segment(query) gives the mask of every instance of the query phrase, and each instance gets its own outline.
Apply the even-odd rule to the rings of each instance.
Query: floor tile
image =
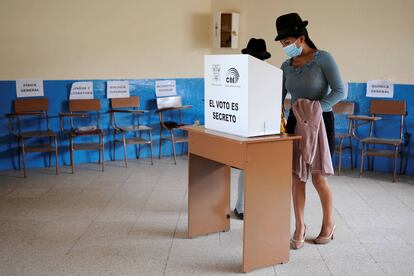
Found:
[[[60,175],[55,176],[52,168],[29,169],[29,178],[21,178],[21,172],[13,171],[0,172],[0,275],[228,275],[242,275],[242,257],[243,221],[232,218],[230,231],[212,234],[189,239],[187,235],[187,190],[187,157],[179,157],[175,166],[171,157],[165,157],[160,160],[154,158],[154,166],[150,164],[149,159],[130,160],[126,169],[122,160],[106,163],[106,172],[100,172],[97,164],[80,164],[73,175],[68,166],[62,166]],[[412,232],[414,225],[414,177],[400,176],[398,183],[392,183],[389,174],[367,172],[359,179],[357,171],[344,170],[342,177],[332,176],[328,178],[333,191],[334,214],[337,226],[336,238],[328,245],[314,245],[313,240],[319,233],[322,220],[322,210],[318,194],[309,180],[306,186],[307,197],[305,211],[305,219],[308,229],[305,246],[300,250],[290,250],[290,262],[252,271],[249,275],[411,275],[414,270],[414,236]],[[233,210],[237,197],[239,170],[231,169],[231,207]],[[291,232],[294,232],[294,217],[291,221]]]

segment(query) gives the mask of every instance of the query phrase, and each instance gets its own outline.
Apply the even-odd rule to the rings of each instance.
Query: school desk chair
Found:
[[[139,96],[132,96],[127,98],[115,98],[111,99],[111,108],[110,112],[111,116],[111,123],[113,130],[113,148],[114,160],[116,160],[116,144],[120,142],[123,146],[125,167],[128,167],[127,160],[126,145],[135,145],[136,159],[140,159],[141,145],[147,145],[150,147],[151,161],[151,165],[153,165],[152,129],[152,128],[140,122],[141,115],[150,112],[146,110],[139,110],[140,100]],[[127,137],[128,133],[132,133],[133,136]],[[143,134],[148,133],[144,138]],[[127,125],[123,124],[128,121]]]
[[[401,174],[403,155],[403,134],[404,118],[407,114],[405,101],[391,100],[372,100],[370,104],[370,111],[372,118],[378,115],[399,116],[399,130],[392,138],[388,138],[392,135],[387,135],[387,137],[374,136],[374,126],[376,121],[372,120],[370,124],[369,137],[364,138],[360,141],[362,142],[361,158],[360,177],[363,173],[364,167],[364,156],[373,157],[377,156],[389,158],[393,158],[394,160],[393,182],[396,182],[396,174],[398,154],[400,157],[400,172]],[[391,133],[393,125],[388,125],[387,130],[389,127]],[[384,123],[384,120],[380,121]],[[396,126],[394,131],[397,129]],[[379,144],[380,148],[377,147]]]
[[[100,170],[104,171],[104,131],[100,126],[100,99],[73,99],[69,101],[69,113],[60,113],[60,123],[62,132],[67,133],[69,137],[70,149],[70,162],[72,173],[74,172],[74,152],[80,150],[97,150],[99,155],[98,164],[102,165]],[[91,140],[85,143],[86,137]],[[89,138],[97,137],[98,141]],[[79,142],[79,137],[84,137]],[[69,119],[69,127],[66,126]]]
[[[350,168],[353,169],[353,156],[352,133],[352,121],[348,119],[348,116],[354,114],[355,106],[354,102],[345,101],[341,101],[333,106],[333,111],[337,118],[339,116],[344,117],[345,115],[348,123],[347,132],[342,132],[335,134],[335,138],[339,140],[339,144],[335,145],[335,153],[339,153],[338,170],[338,177],[341,173],[342,159],[342,154],[344,150],[349,149],[350,155]],[[348,140],[348,145],[344,147],[344,140]]]
[[[51,167],[52,152],[55,152],[55,173],[58,174],[58,153],[57,134],[50,129],[48,110],[48,99],[44,97],[38,97],[40,98],[16,99],[14,102],[14,106],[15,112],[6,115],[9,119],[10,123],[12,127],[12,131],[17,138],[18,144],[18,168],[20,171],[20,164],[22,158],[23,164],[24,177],[27,177],[26,166],[26,152],[49,152],[49,167]]]
[[[183,128],[189,124],[183,124],[182,114],[183,110],[191,108],[193,106],[187,105],[183,106],[181,96],[170,96],[166,97],[160,97],[156,99],[157,103],[157,113],[159,114],[160,124],[159,156],[159,159],[161,159],[162,153],[162,143],[166,141],[171,141],[174,160],[174,164],[176,164],[176,144],[181,144],[181,154],[183,154],[184,144],[188,142],[187,132]],[[163,136],[163,129],[170,133],[168,136]]]

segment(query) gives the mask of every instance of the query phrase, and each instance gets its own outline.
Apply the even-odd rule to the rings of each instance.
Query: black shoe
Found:
[[[234,212],[235,215],[238,219],[243,220],[243,216],[244,217],[243,213],[239,213],[235,207]]]

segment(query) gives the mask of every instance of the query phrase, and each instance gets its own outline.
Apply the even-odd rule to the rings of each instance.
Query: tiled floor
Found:
[[[169,158],[156,162],[152,167],[148,160],[130,161],[128,170],[124,168],[122,162],[108,162],[104,173],[99,172],[96,164],[79,165],[74,175],[70,174],[68,168],[63,168],[61,175],[55,176],[52,169],[29,170],[29,177],[25,180],[15,171],[0,172],[0,275],[210,275],[237,274],[241,272],[242,243],[242,222],[232,219],[230,232],[211,235],[190,240],[186,238],[186,210],[187,160],[181,159],[175,167]],[[333,188],[337,233],[337,239],[328,245],[315,245],[310,242],[320,231],[321,210],[317,195],[311,184],[307,184],[306,222],[309,228],[308,241],[302,250],[291,252],[291,262],[255,271],[251,275],[384,275],[414,275],[414,178],[402,177],[398,183],[391,183],[391,175],[370,173],[359,180],[355,172],[348,172],[345,176],[328,178]],[[232,201],[234,206],[238,172],[233,170]]]

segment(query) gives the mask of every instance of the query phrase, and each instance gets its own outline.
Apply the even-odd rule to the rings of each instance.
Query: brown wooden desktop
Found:
[[[243,272],[248,272],[257,268],[269,266],[276,264],[289,262],[290,238],[291,184],[292,170],[292,158],[293,140],[300,139],[300,136],[293,136],[284,134],[249,138],[230,135],[206,129],[202,126],[192,126],[187,128],[189,139],[189,178],[188,201],[188,234],[189,238],[216,232],[228,231],[230,227],[230,167],[245,170],[244,191],[245,199],[243,241]]]

